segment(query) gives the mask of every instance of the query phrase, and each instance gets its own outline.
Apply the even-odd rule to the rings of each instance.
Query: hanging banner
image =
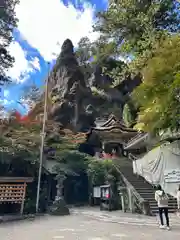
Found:
[[[164,181],[167,183],[180,183],[180,169],[168,169],[170,170],[165,170],[164,175]]]

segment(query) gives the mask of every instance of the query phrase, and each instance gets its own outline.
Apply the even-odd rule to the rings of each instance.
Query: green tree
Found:
[[[28,161],[31,165],[38,166],[41,141],[41,137],[40,135],[42,127],[41,123],[35,122],[36,123],[29,122],[21,123],[14,119],[10,119],[9,122],[4,122],[0,127],[0,147],[2,155],[1,154],[0,162],[7,160],[11,165],[12,161],[14,164],[20,160],[21,164],[18,169],[23,168]],[[46,126],[46,136],[44,144],[44,152],[46,160],[54,160],[58,162],[60,158],[63,159],[64,155],[64,151],[71,151],[77,147],[77,143],[73,141],[75,137],[69,130],[67,134],[65,130],[61,130],[60,126],[56,123],[52,121],[47,121]],[[70,170],[71,166],[67,163],[65,168]],[[21,163],[24,162],[24,165]]]
[[[78,44],[77,50],[76,51],[76,55],[80,65],[83,73],[85,74],[85,78],[87,79],[90,77],[94,70],[97,66],[102,68],[103,72],[103,74],[108,74],[111,78],[110,71],[113,69],[120,71],[125,67],[125,63],[123,61],[119,60],[116,59],[117,55],[115,52],[115,44],[112,42],[106,41],[106,39],[102,36],[96,41],[92,42],[86,37],[81,38]]]
[[[38,88],[35,84],[31,85],[23,87],[21,97],[19,101],[17,102],[25,108],[27,107],[31,109],[36,103],[42,101],[43,96],[42,89]]]
[[[93,54],[92,48],[93,49],[92,43],[91,43],[89,38],[88,37],[84,37],[79,40],[75,54],[76,52],[76,56],[82,71],[85,77],[86,82],[90,77],[93,72],[93,68],[91,58]]]
[[[78,43],[77,49],[76,51],[76,55],[78,60],[81,66],[82,65],[83,65],[89,61],[92,54],[92,43],[91,43],[89,38],[87,37],[83,37],[83,39],[82,37]]]
[[[87,172],[92,185],[102,185],[108,183],[112,184],[116,183],[119,179],[120,177],[119,173],[112,160],[106,160],[100,161],[95,159],[91,159],[89,162],[88,168]]]
[[[123,119],[127,127],[131,127],[136,123],[137,111],[135,108],[135,107],[132,102],[133,101],[131,101],[127,102],[124,106],[123,111]]]
[[[28,121],[24,122],[20,122],[15,119],[12,116],[10,120],[5,122],[0,125],[0,164],[4,164],[9,168],[8,166],[13,166],[13,169],[18,172],[24,169],[26,172],[26,167],[30,168],[29,169],[27,174],[36,175],[39,164],[39,158],[41,141],[41,137],[42,123],[35,121],[36,122]],[[57,177],[62,176],[64,177],[71,174],[78,174],[78,171],[84,171],[87,165],[86,160],[87,156],[77,151],[79,143],[85,141],[86,135],[81,133],[75,134],[69,130],[64,129],[62,130],[60,125],[53,121],[48,120],[46,123],[46,130],[45,128],[46,135],[44,143],[44,158],[49,161],[57,161]],[[8,171],[4,171],[4,173],[8,174]]]
[[[7,75],[7,70],[12,66],[14,62],[14,58],[9,54],[8,48],[13,39],[13,31],[16,26],[17,28],[17,19],[15,13],[15,7],[19,2],[19,0],[2,0],[0,4],[1,4],[0,9],[0,84],[2,84],[7,81],[10,80]]]
[[[98,14],[98,20],[95,26],[95,30],[101,32],[101,37],[106,43],[115,45],[111,50],[110,55],[118,55],[125,58],[130,57],[131,60],[123,70],[115,69],[109,73],[114,80],[115,85],[119,84],[127,73],[135,74],[141,72],[144,79],[143,83],[135,90],[133,98],[136,101],[138,106],[141,106],[136,127],[148,131],[152,131],[159,132],[160,129],[166,129],[170,127],[172,129],[179,127],[178,89],[179,75],[179,44],[179,36],[180,24],[180,15],[178,10],[180,6],[179,1],[164,0],[152,1],[142,0],[138,1],[130,0],[112,0],[107,11]],[[124,117],[127,122],[130,117],[129,106],[126,105],[124,111]]]
[[[81,153],[76,150],[69,150],[67,149],[63,151],[57,151],[56,149],[56,155],[55,159],[57,162],[57,163],[54,168],[54,170],[57,174],[56,178],[62,182],[69,176],[78,176],[80,173],[88,171],[87,170],[88,162],[90,157],[85,154]]]
[[[131,58],[131,63],[121,71],[117,68],[109,73],[114,80],[114,85],[118,85],[120,81],[125,78],[126,74],[130,72],[137,74],[147,63],[148,59],[152,57],[152,51],[158,42],[168,34],[177,33],[180,29],[180,15],[178,11],[180,4],[178,1],[173,0],[142,0],[138,1],[130,0],[112,0],[109,5],[107,11],[101,12],[98,15],[98,20],[94,27],[95,31],[100,31],[102,42],[104,42],[104,48],[102,48],[101,52],[106,52],[106,44],[113,46],[114,47],[109,48],[109,55],[114,56],[121,56],[127,61]]]
[[[180,60],[180,35],[173,35],[160,42],[158,47],[153,51],[153,57],[147,61],[147,66],[143,70],[144,81],[133,93],[134,100],[141,106],[138,119],[138,124],[135,126],[146,131],[152,131],[157,133],[163,129],[168,129],[175,130],[179,129],[180,123]]]
[[[100,35],[99,39],[96,40],[93,44],[93,61],[101,66],[103,66],[106,61],[111,57],[112,60],[112,57],[115,58],[117,57],[116,46],[116,44],[112,41],[108,41],[110,40],[105,37],[106,36]]]
[[[147,49],[152,48],[155,40],[160,37],[160,36],[165,30],[169,32],[177,32],[180,27],[179,25],[180,17],[177,10],[179,5],[177,1],[167,0],[160,0],[156,1],[152,0],[142,0],[138,1],[130,0],[112,0],[109,7],[107,11],[98,14],[99,19],[95,26],[95,30],[99,31],[103,34],[105,38],[114,42],[119,50],[124,50],[125,53],[141,53]]]

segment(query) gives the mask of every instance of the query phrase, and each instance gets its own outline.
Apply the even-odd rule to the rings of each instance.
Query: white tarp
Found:
[[[177,141],[170,144],[164,144],[159,147],[156,148],[147,153],[144,157],[135,161],[133,161],[133,169],[134,173],[140,175],[146,179],[150,183],[155,185],[160,184],[165,191],[173,196],[176,196],[178,187],[179,187],[180,183],[180,141]]]

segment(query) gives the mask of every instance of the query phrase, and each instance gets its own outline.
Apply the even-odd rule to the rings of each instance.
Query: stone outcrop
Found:
[[[126,76],[125,80],[123,81],[117,86],[116,87],[117,90],[122,93],[123,97],[124,96],[128,94],[132,93],[132,91],[142,83],[142,77],[140,73],[136,74],[138,75],[132,76],[130,74]]]
[[[80,67],[76,58],[71,40],[67,39],[62,45],[61,52],[50,75],[49,84],[49,89],[52,102],[52,106],[49,112],[49,117],[56,121],[61,123],[63,127],[72,129],[72,130],[85,132],[95,126],[95,119],[104,115],[116,114],[120,118],[122,117],[123,107],[125,103],[129,100],[129,95],[133,90],[137,86],[141,83],[141,76],[138,75],[133,78],[129,76],[118,86],[111,88],[113,80],[108,76],[102,74],[102,66],[95,66],[94,71],[89,79],[85,79],[85,75],[82,71],[82,67]],[[113,69],[119,63],[118,67],[122,68],[126,64],[110,59],[104,63],[105,67]],[[91,91],[93,87],[103,92],[103,96],[100,94],[95,94]],[[116,109],[114,113],[114,109]]]
[[[140,85],[142,81],[141,82],[142,76],[139,74],[132,76],[127,73],[122,82],[118,85],[114,87],[112,87],[113,83],[113,79],[109,76],[105,74],[103,74],[102,66],[98,65],[94,66],[94,71],[88,81],[89,82],[91,87],[95,88],[95,95],[92,100],[93,104],[93,105],[98,106],[95,108],[98,108],[98,112],[102,112],[104,108],[105,109],[108,117],[111,113],[117,116],[118,118],[122,118],[124,105],[129,101],[131,97],[130,96],[132,92],[136,87]],[[119,61],[110,58],[105,61],[104,60],[103,67],[105,67],[110,73],[114,68],[118,68],[121,72],[126,66],[125,62]],[[98,90],[100,94],[98,96]],[[104,113],[103,116],[105,116]]]
[[[139,74],[132,76],[129,73],[125,78],[120,84],[113,88],[111,86],[113,82],[113,79],[106,75],[102,74],[102,67],[96,65],[95,70],[90,79],[90,82],[91,86],[98,88],[96,89],[101,89],[104,91],[104,95],[106,99],[108,99],[113,102],[113,101],[117,103],[124,104],[127,102],[128,98],[128,96],[127,95],[132,93],[133,90],[142,83],[142,76]],[[115,67],[117,66],[114,63],[112,67]],[[123,67],[125,65],[122,65],[122,69]],[[113,70],[113,68],[112,69],[109,70]]]
[[[74,53],[73,46],[72,42],[68,39],[63,43],[60,55],[57,60],[56,64],[51,74],[50,79],[50,83],[51,97],[53,102],[53,106],[50,113],[51,117],[55,120],[62,123],[63,126],[72,128],[78,131],[84,131],[88,129],[93,126],[94,122],[93,112],[90,113],[86,110],[89,104],[89,100],[91,97],[91,92],[90,88],[86,86],[83,73],[81,71]]]

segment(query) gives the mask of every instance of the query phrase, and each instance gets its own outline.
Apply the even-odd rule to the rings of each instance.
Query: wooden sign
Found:
[[[26,183],[22,183],[24,184],[0,184],[0,204],[4,203],[8,203],[12,204],[16,203],[17,204],[21,204],[21,215],[23,212],[24,205],[26,190]]]

